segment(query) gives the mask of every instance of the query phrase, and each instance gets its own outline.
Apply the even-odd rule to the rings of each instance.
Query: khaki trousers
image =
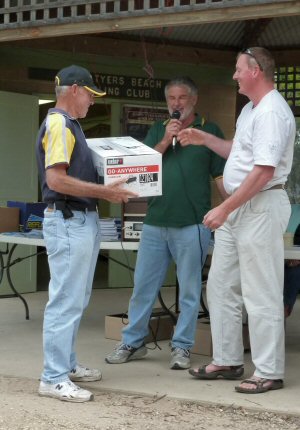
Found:
[[[210,313],[213,344],[213,363],[217,365],[243,365],[242,310],[244,305],[248,314],[248,320],[252,358],[255,368],[255,376],[272,379],[281,379],[284,375],[284,360],[285,352],[283,298],[284,268],[284,249],[283,236],[289,220],[291,209],[288,197],[284,190],[275,189],[260,192],[255,197],[233,212],[223,226],[215,231],[215,244],[210,272],[207,287],[208,304]]]

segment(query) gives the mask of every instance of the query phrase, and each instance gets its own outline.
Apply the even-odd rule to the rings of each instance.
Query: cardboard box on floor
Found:
[[[93,162],[102,183],[106,185],[121,179],[127,179],[123,186],[131,191],[136,192],[139,197],[157,196],[162,194],[162,154],[149,147],[129,136],[123,137],[115,137],[87,139],[87,143],[91,151]]]
[[[191,349],[191,353],[209,356],[212,356],[212,343],[210,323],[209,320],[203,319],[201,319],[197,321],[197,325],[195,337],[195,342],[193,348]]]
[[[159,309],[154,309],[152,315],[150,319],[150,324],[151,330],[149,334],[145,340],[146,343],[152,342],[156,339],[157,341],[162,340],[167,340],[171,338],[174,324],[172,319],[170,315],[166,314],[162,309],[158,308]],[[128,323],[127,314],[116,314],[114,315],[109,315],[105,316],[105,338],[111,339],[115,340],[120,341],[122,337],[122,330]]]
[[[0,207],[0,233],[7,232],[14,232],[19,231],[19,226],[20,212],[19,208]]]
[[[192,349],[191,348],[191,353],[197,354],[201,355],[212,356],[213,350],[212,345],[211,330],[210,323],[208,319],[201,319],[197,321],[197,326],[195,338],[195,343]],[[244,323],[243,328],[243,334],[244,350],[249,352],[250,348],[250,343],[249,338],[248,325]]]

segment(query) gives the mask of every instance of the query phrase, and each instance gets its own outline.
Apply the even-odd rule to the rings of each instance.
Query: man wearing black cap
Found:
[[[75,343],[82,314],[89,301],[100,244],[99,218],[96,209],[97,200],[101,198],[114,203],[128,202],[128,198],[137,195],[122,188],[122,180],[108,186],[97,184],[97,176],[83,132],[77,119],[85,117],[89,108],[94,102],[94,98],[106,95],[103,91],[95,86],[91,75],[86,69],[73,65],[59,71],[55,79],[57,103],[54,109],[50,109],[40,128],[36,146],[36,152],[43,199],[48,204],[44,216],[43,233],[46,245],[51,278],[49,286],[49,300],[45,309],[43,333],[44,366],[39,389],[39,395],[74,402],[85,402],[93,399],[92,393],[77,386],[73,382],[101,380],[100,370],[86,368],[78,363],[75,351]]]

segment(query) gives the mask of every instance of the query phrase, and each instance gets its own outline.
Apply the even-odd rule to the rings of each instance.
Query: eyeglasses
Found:
[[[261,64],[257,59],[256,57],[249,48],[242,50],[242,54],[244,54],[248,55],[254,59],[259,67],[260,70],[263,71],[263,68]]]

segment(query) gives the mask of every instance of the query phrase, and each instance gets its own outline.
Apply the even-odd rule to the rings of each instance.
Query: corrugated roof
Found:
[[[175,27],[164,27],[153,29],[136,30],[123,32],[122,34],[124,38],[128,37],[139,38],[142,36],[147,40],[158,41],[164,41],[170,43],[189,44],[218,49],[222,48],[237,49],[248,46],[261,45],[267,48],[276,48],[280,49],[285,48],[300,48],[300,14],[299,16],[283,17],[270,19],[256,20],[249,20],[219,23],[205,24]]]
[[[299,48],[300,44],[300,16],[294,16],[290,17],[284,17],[273,19],[270,24],[266,29],[260,36],[258,40],[259,44],[263,45],[267,47],[280,47]]]

